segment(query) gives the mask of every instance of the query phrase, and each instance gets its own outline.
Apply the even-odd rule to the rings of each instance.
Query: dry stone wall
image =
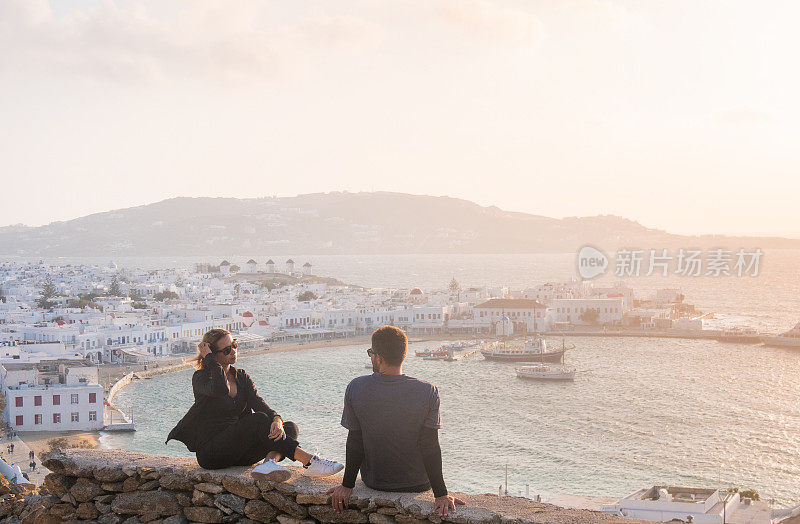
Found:
[[[51,470],[38,494],[25,499],[4,514],[2,522],[41,524],[89,521],[104,524],[132,524],[148,522],[178,523],[275,522],[282,524],[441,524],[443,519],[433,514],[433,500],[430,493],[388,493],[371,490],[359,482],[354,490],[349,509],[337,514],[331,507],[327,490],[340,482],[342,478],[314,479],[303,476],[298,468],[292,468],[292,478],[284,483],[256,481],[250,476],[249,466],[207,471],[199,467],[194,459],[178,459],[117,450],[68,449],[51,452],[43,457],[43,464]],[[620,518],[585,510],[570,510],[517,497],[500,497],[492,495],[457,495],[467,503],[458,507],[457,513],[443,520],[460,524],[585,523],[625,522]]]

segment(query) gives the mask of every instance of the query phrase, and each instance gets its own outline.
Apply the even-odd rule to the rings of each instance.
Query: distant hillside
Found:
[[[416,253],[545,253],[572,252],[586,243],[611,250],[620,247],[658,248],[699,247],[725,247],[800,248],[800,239],[707,236],[686,237],[644,227],[636,222],[615,216],[603,216],[557,219],[481,206],[461,199],[380,192],[374,193],[339,192],[279,198],[240,199],[226,198],[175,198],[148,205],[97,214],[39,227],[11,226],[0,228],[0,254],[26,256],[110,256],[197,255],[212,254],[216,257],[237,255]]]

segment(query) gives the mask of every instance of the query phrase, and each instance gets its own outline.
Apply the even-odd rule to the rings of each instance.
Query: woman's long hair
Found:
[[[218,341],[225,336],[230,334],[229,330],[218,328],[210,330],[203,335],[202,342],[208,343],[213,349]],[[203,369],[202,358],[198,350],[198,354],[186,361],[189,362],[193,362],[195,367],[198,369]]]

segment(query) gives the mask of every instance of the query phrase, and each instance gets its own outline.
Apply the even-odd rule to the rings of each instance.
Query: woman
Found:
[[[169,434],[167,441],[175,439],[184,443],[190,451],[195,452],[198,464],[205,469],[217,469],[232,466],[248,466],[266,458],[251,471],[254,477],[277,481],[287,481],[291,472],[275,463],[285,457],[302,462],[306,476],[319,477],[331,475],[344,468],[341,464],[312,455],[300,448],[297,441],[297,426],[291,422],[284,423],[281,417],[267,405],[258,393],[250,377],[244,370],[232,367],[237,358],[237,343],[228,330],[212,329],[205,334],[198,346],[198,355],[192,359],[197,368],[192,378],[195,403]]]

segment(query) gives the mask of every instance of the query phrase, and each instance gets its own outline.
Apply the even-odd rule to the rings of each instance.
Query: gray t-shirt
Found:
[[[427,382],[403,375],[383,375],[377,372],[370,375],[359,377],[351,381],[346,390],[341,424],[348,430],[358,430],[362,432],[364,447],[364,458],[360,469],[363,482],[372,489],[397,491],[418,491],[428,489],[429,483],[418,444],[421,428],[425,427],[438,429],[442,427],[439,409],[440,401],[437,387]]]

